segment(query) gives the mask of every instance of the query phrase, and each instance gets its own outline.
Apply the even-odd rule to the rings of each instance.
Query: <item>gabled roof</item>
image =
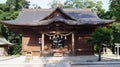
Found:
[[[10,45],[8,46],[12,45],[14,45],[8,41],[4,38],[2,37],[0,37],[0,45]]]
[[[20,12],[18,17],[17,18],[17,19],[9,21],[2,21],[2,23],[9,25],[17,25],[21,26],[19,25],[30,26],[38,26],[47,25],[57,21],[62,22],[69,25],[98,25],[103,24],[101,25],[108,24],[109,24],[113,22],[113,20],[108,20],[100,19],[95,12],[91,9],[83,9],[73,8],[69,8],[63,9],[59,7],[55,8],[57,9],[24,9]]]
[[[59,7],[54,10],[54,11],[44,18],[41,20],[46,20],[50,19],[54,17],[60,17],[60,16],[66,19],[73,20],[75,20],[75,18],[74,18],[71,16],[70,16],[66,13],[60,8]]]

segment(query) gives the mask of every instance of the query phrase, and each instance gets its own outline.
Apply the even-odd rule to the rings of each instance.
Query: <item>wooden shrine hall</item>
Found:
[[[31,52],[33,56],[69,56],[88,55],[92,55],[94,54],[94,50],[92,45],[87,44],[87,40],[98,26],[106,26],[112,23],[114,21],[110,20],[104,20],[99,18],[95,12],[91,9],[85,9],[69,8],[63,9],[59,7],[51,9],[23,9],[19,14],[17,18],[17,19],[9,21],[1,21],[7,28],[14,32],[22,34],[22,55],[26,55],[26,54]]]

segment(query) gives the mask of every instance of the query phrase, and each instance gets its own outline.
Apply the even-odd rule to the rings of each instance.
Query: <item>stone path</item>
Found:
[[[58,63],[62,63],[60,62],[65,63],[63,62],[67,63],[65,62],[72,64],[102,64],[107,63],[108,65],[108,63],[112,64],[113,63],[118,63],[116,64],[120,63],[120,57],[118,57],[114,55],[106,56],[108,55],[102,56],[102,61],[98,62],[98,60],[97,62],[98,56],[94,55],[90,56],[75,56],[71,57],[73,56],[69,57],[42,57],[34,56],[32,60],[26,60],[26,57],[24,56],[15,56],[1,57],[0,55],[0,64],[43,64]]]

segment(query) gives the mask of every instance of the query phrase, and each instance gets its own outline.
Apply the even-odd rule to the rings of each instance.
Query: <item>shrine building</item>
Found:
[[[93,46],[87,43],[87,40],[95,30],[97,27],[102,26],[107,26],[113,22],[113,20],[108,20],[100,19],[94,11],[95,10],[89,9],[68,8],[62,9],[64,8],[56,7],[58,8],[46,9],[22,9],[17,18],[17,19],[9,21],[1,21],[5,26],[6,27],[12,31],[17,33],[22,34],[22,55],[26,55],[28,53],[32,53],[33,56],[70,56],[87,55],[92,55],[94,54],[94,50]]]

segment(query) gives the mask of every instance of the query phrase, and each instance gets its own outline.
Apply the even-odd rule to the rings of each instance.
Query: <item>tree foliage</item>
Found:
[[[112,32],[113,34],[112,29],[108,29],[107,27],[98,27],[92,35],[88,40],[88,44],[89,43],[96,46],[96,48],[95,48],[98,53],[99,57],[98,61],[101,61],[101,54],[102,46],[103,44],[110,45],[111,45],[112,41],[113,41],[113,37]]]
[[[114,37],[113,44],[116,43],[120,43],[120,0],[111,0],[110,2],[109,11],[110,15],[109,13],[110,19],[112,19],[116,20],[111,26],[111,27],[113,30],[113,35]]]
[[[108,43],[114,46],[116,42],[117,43],[120,43],[120,22],[119,24],[120,20],[120,0],[111,0],[110,3],[109,11],[107,11],[101,10],[101,7],[96,7],[98,8],[98,12],[97,12],[99,17],[105,19],[114,19],[117,21],[115,22],[109,26],[107,27],[109,28],[106,28],[106,31],[105,28],[103,30],[107,32],[109,32],[106,35],[102,30],[101,28],[101,31],[99,31],[100,33],[97,32],[99,29],[99,27],[97,31],[97,28],[96,30],[92,36],[88,41],[92,44],[98,45],[97,46],[98,50],[101,50],[101,44],[106,43],[106,41],[108,45]],[[108,38],[108,35],[108,34],[110,35],[109,36]],[[98,5],[100,3],[99,1]],[[100,51],[99,54],[100,56]],[[100,57],[99,60],[101,59]],[[104,33],[104,37],[103,35]],[[111,34],[111,38],[110,36]],[[98,37],[95,37],[96,36]],[[108,31],[107,30],[108,29]]]
[[[101,44],[99,45],[105,44],[109,44],[107,45],[111,44],[111,43],[113,39],[112,33],[112,29],[108,29],[107,27],[98,27],[92,35],[92,37],[87,41],[90,42],[92,44],[96,45],[97,44]]]
[[[16,11],[21,9],[24,8],[29,8],[29,2],[25,0],[7,0],[6,5],[7,8],[8,6],[9,10],[13,10],[12,9]]]
[[[114,22],[116,23],[113,23],[110,27],[109,25],[110,30],[111,28],[113,32],[113,37],[114,37],[113,41],[113,45],[116,43],[120,43],[120,23]]]
[[[109,8],[112,15],[112,18],[116,19],[117,22],[120,22],[120,0],[111,0],[110,4],[110,8]]]
[[[7,0],[6,3],[7,4],[0,4],[0,20],[11,20],[15,19],[18,15],[19,11],[23,8],[28,8],[29,6],[29,2],[25,0]],[[21,48],[21,34],[17,34],[13,32],[12,33],[9,29],[5,28],[1,23],[0,25],[0,36],[3,37],[4,37],[9,41],[15,45],[11,47],[10,48],[9,53],[12,54],[19,54],[21,50],[20,46]]]
[[[90,0],[66,0],[64,4],[63,3],[63,8],[91,8],[95,7],[96,3]]]

